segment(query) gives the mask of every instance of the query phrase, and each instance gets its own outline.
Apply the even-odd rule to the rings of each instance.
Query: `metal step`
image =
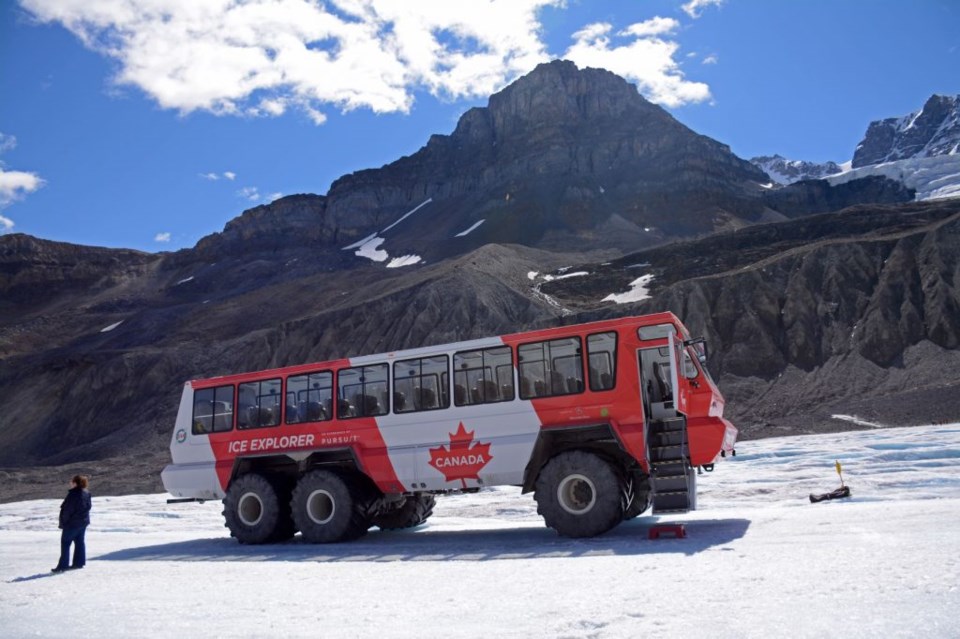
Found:
[[[653,514],[659,514],[665,512],[689,512],[689,493],[683,491],[681,492],[673,492],[659,493],[654,495],[653,504]]]
[[[684,473],[673,475],[658,475],[652,484],[656,493],[666,492],[689,491],[687,475]]]
[[[665,460],[652,464],[652,472],[654,476],[659,475],[663,476],[672,475],[681,475],[686,473],[687,467],[686,460]]]
[[[686,443],[686,435],[684,431],[680,430],[676,431],[668,431],[657,433],[652,433],[648,435],[648,442],[650,446],[659,446],[680,445]]]
[[[650,423],[649,428],[650,433],[681,432],[685,432],[685,419],[680,417],[654,421]]]
[[[661,462],[681,461],[687,458],[687,452],[685,443],[683,444],[664,446],[656,446],[649,448],[650,462],[655,465]]]

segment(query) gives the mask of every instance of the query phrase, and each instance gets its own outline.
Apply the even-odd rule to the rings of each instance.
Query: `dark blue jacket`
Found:
[[[92,506],[90,492],[79,487],[71,488],[61,506],[59,520],[59,528],[63,529],[68,528],[77,528],[89,525],[90,521],[89,514]]]

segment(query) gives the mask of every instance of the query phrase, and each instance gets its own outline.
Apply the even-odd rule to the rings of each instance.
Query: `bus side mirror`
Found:
[[[702,337],[698,337],[683,342],[684,347],[696,345],[700,345],[702,349],[697,349],[698,359],[701,364],[705,364],[708,357],[708,350],[706,338]]]

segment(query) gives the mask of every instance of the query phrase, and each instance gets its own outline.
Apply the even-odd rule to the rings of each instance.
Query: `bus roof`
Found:
[[[196,388],[205,388],[226,384],[240,383],[268,378],[281,377],[350,366],[357,366],[381,362],[428,356],[453,351],[465,351],[533,340],[548,339],[573,333],[591,332],[637,326],[645,326],[670,323],[682,328],[682,324],[672,312],[661,312],[639,316],[630,316],[533,330],[497,336],[434,345],[381,353],[315,362],[192,380],[187,383]]]

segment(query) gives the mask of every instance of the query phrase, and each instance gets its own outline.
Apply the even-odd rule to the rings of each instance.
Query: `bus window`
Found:
[[[243,383],[238,386],[238,397],[237,428],[242,429],[264,427],[271,427],[279,425],[281,412],[281,380],[277,378],[263,381]]]
[[[659,325],[644,326],[638,327],[638,337],[642,340],[647,340],[666,339],[671,334],[676,334],[676,328],[671,324],[657,324]]]
[[[520,394],[522,399],[579,393],[583,391],[583,372],[580,339],[573,337],[521,345],[518,348],[521,387]]]
[[[341,369],[338,373],[338,409],[337,414],[339,419],[384,415],[389,411],[388,382],[388,365],[384,363],[360,367]]]
[[[454,358],[454,401],[457,406],[508,401],[514,400],[512,351],[508,345],[486,349],[455,353]]]
[[[332,420],[333,376],[331,372],[325,371],[289,377],[287,380],[286,397],[286,424]]]
[[[616,379],[616,354],[617,334],[613,332],[595,334],[588,336],[587,343],[589,375],[589,386],[592,391],[604,391],[614,388]]]
[[[231,430],[233,426],[234,387],[229,385],[219,387],[197,390],[194,395],[193,419],[192,434],[204,434],[212,432],[222,432]]]
[[[394,413],[400,413],[441,409],[449,407],[449,397],[444,386],[448,377],[449,361],[447,355],[401,361],[394,363],[394,383],[393,387]]]

